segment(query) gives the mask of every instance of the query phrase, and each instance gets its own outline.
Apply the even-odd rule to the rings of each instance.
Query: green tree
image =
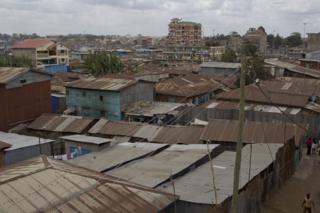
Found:
[[[221,61],[224,62],[235,62],[237,58],[236,54],[232,49],[228,48],[227,48],[224,53],[221,57]]]
[[[298,32],[293,32],[295,33],[291,33],[291,35],[285,38],[284,43],[290,47],[296,47],[302,45],[303,41],[302,42],[301,34]]]
[[[245,69],[246,73],[246,84],[250,84],[254,82],[255,82],[256,79],[265,80],[271,78],[271,73],[266,70],[264,64],[264,59],[260,56],[257,53],[257,48],[253,45],[247,44],[242,47],[241,53],[242,61],[241,65],[241,69]]]
[[[5,55],[7,56],[0,56],[0,67],[32,67],[32,61],[29,57],[25,56],[9,56]]]
[[[91,54],[85,59],[84,64],[85,67],[90,70],[91,74],[95,76],[102,76],[106,74],[112,74],[119,73],[123,71],[124,66],[120,59],[118,57],[111,53],[104,51],[96,53],[92,54]]]

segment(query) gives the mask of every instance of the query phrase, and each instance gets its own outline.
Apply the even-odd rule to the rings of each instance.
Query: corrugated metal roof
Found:
[[[176,103],[166,102],[156,102],[144,101],[140,101],[132,104],[128,105],[124,111],[127,115],[139,115],[148,116],[152,117],[153,115],[170,114],[174,114],[172,115],[178,114],[180,112],[185,105],[186,108],[187,104]]]
[[[6,143],[2,141],[1,140],[0,138],[0,150],[3,150],[11,147],[11,144]]]
[[[241,63],[233,63],[217,62],[204,62],[199,66],[202,67],[218,68],[235,69],[239,69],[241,67]]]
[[[52,160],[44,156],[9,167],[0,169],[0,209],[9,212],[81,212],[85,213],[92,212],[134,212],[138,213],[145,212],[158,212],[172,203],[175,199],[173,195],[144,187],[131,184],[85,169],[69,165],[65,163]]]
[[[270,105],[278,105],[292,107],[297,107],[302,108],[306,106],[309,101],[309,96],[316,96],[320,97],[320,80],[316,79],[294,78],[284,77],[266,81],[259,82],[260,86],[264,92],[271,100],[271,102],[261,91],[257,85],[253,84],[246,86],[245,89],[246,103],[256,103]],[[240,96],[240,89],[236,89],[229,92],[220,93],[217,97],[221,100],[238,101]],[[290,89],[285,89],[284,86],[291,82]]]
[[[167,146],[166,144],[138,143],[130,143],[126,142],[124,143],[120,143],[104,149],[100,151],[90,153],[76,158],[69,161],[70,163],[90,169],[100,172],[105,171],[116,166],[118,166],[147,155]]]
[[[9,151],[26,147],[38,145],[40,141],[40,144],[53,142],[54,140],[45,139],[31,136],[21,135],[13,133],[9,133],[3,132],[0,131],[0,141],[11,145],[12,146],[4,151]]]
[[[157,154],[152,156],[135,161],[118,168],[116,168],[105,173],[107,174],[127,180],[131,182],[150,187],[155,187],[169,180],[171,176],[173,176],[191,167],[197,162],[207,156],[207,145],[202,145],[199,144],[195,145],[173,145]],[[219,146],[217,145],[209,145],[209,150],[211,151]]]
[[[72,133],[81,133],[93,123],[95,119],[83,117],[75,116],[59,115],[53,114],[42,114],[42,115],[32,122],[28,127],[29,129],[55,132]]]
[[[299,66],[299,65],[283,61],[281,61],[277,59],[272,58],[270,59],[265,59],[265,63],[279,67],[301,74],[302,74],[316,78],[320,79],[320,72],[314,69],[308,68],[302,67],[304,66]]]
[[[107,143],[109,143],[113,140],[112,139],[97,137],[84,135],[80,135],[76,134],[77,135],[72,135],[60,137],[62,139],[70,141],[78,142],[83,143],[87,143],[99,145]]]
[[[162,129],[164,127],[152,125],[143,125],[133,136],[133,137],[147,139],[149,141],[153,141],[154,139]]]
[[[78,80],[70,83],[66,84],[66,87],[79,88],[83,89],[100,90],[117,91],[121,91],[121,90],[137,83],[138,81],[133,79],[115,78],[108,78],[104,77],[106,78],[90,78]]]
[[[154,137],[152,141],[154,142],[163,143],[173,144],[177,143],[188,144],[195,144],[200,143],[200,138],[202,133],[204,129],[203,127],[193,126],[166,126],[161,129],[158,134]]]
[[[258,122],[250,121],[246,120],[244,124],[243,135],[243,143],[279,143],[283,144],[294,138],[299,141],[304,132],[301,129],[292,124],[284,123],[276,123]],[[238,128],[238,120],[220,120],[216,119],[216,120],[209,121],[209,123],[205,128],[201,137],[201,139],[206,141],[227,142],[235,142],[239,140],[237,140]]]
[[[98,123],[89,130],[90,133],[96,133],[105,135],[120,136],[128,136],[130,137],[134,135],[143,125],[142,123],[129,122],[117,121],[106,121],[105,119],[101,119]]]
[[[193,74],[195,75],[188,75],[184,76],[176,77],[158,82],[155,87],[155,90],[157,94],[161,94],[168,95],[186,97],[190,97],[204,94],[209,93],[222,88],[224,86],[221,84],[209,77]]]
[[[1,67],[0,70],[0,84],[4,84],[13,79],[29,71],[30,70],[29,68],[21,67],[17,68],[13,67]]]
[[[13,49],[34,49],[42,47],[49,47],[55,44],[55,42],[49,39],[46,39],[40,38],[38,39],[27,39],[20,42],[19,42],[13,46]]]
[[[211,204],[215,201],[212,180],[212,176],[210,172],[210,162],[207,162],[181,177],[173,180],[176,194],[180,196],[180,200],[194,203]],[[250,178],[249,179],[250,153],[250,145],[245,146],[242,150],[242,154],[240,178],[240,189],[242,188],[251,180],[269,166],[273,161],[277,152],[283,145],[281,144],[268,144],[268,148],[266,144],[253,144],[252,147]],[[234,161],[236,152],[226,151],[216,157],[212,160],[215,177],[215,184],[217,188],[217,199],[219,204],[223,202],[228,197],[232,196],[233,188]],[[173,192],[172,183],[166,183],[156,188],[168,192]]]

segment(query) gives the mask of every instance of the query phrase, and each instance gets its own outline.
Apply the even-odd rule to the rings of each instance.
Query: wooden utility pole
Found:
[[[238,197],[239,185],[240,175],[241,161],[242,141],[243,134],[244,116],[244,108],[245,100],[244,102],[245,96],[245,80],[246,66],[247,62],[245,57],[244,55],[241,59],[241,64],[240,85],[240,96],[239,117],[238,139],[236,150],[236,155],[234,171],[233,195],[232,200],[231,213],[237,213],[238,211]]]

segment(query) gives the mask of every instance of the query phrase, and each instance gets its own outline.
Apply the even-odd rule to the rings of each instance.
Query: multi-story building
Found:
[[[48,39],[44,39],[27,39],[23,41],[19,42],[12,47],[12,52],[14,56],[24,56],[30,58],[32,61],[33,66],[53,65],[58,64],[69,64],[69,53],[68,48],[60,44],[55,41]]]
[[[258,29],[254,28],[250,28],[244,36],[244,43],[252,44],[258,48],[259,53],[264,54],[266,53],[268,44],[267,41],[267,34],[262,26],[261,25]]]
[[[47,73],[31,70],[28,68],[18,68],[2,67],[0,70],[0,130],[7,130],[20,123],[32,120],[44,113],[51,111],[50,82],[51,76]]]
[[[313,51],[320,50],[320,33],[308,33],[307,46],[308,51]]]
[[[202,27],[200,23],[191,22],[185,21],[180,20],[182,19],[175,18],[174,17],[169,24],[168,42],[168,46],[175,47],[199,47],[203,46],[202,31]]]
[[[153,83],[147,82],[142,80],[111,78],[94,78],[84,79],[72,82],[66,85],[66,100],[69,111],[74,111],[75,115],[95,117],[97,118],[104,117],[110,120],[121,120],[123,111],[127,106],[129,104],[139,101],[153,101],[154,97],[154,92]]]

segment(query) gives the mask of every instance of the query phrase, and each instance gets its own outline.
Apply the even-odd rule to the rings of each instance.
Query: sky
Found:
[[[287,36],[292,32],[299,32],[303,34],[304,30],[304,23],[306,23],[306,32],[320,32],[320,0],[0,0],[0,33],[36,33],[42,35],[52,35],[76,33],[84,33],[102,35],[135,35],[139,34],[153,36],[163,36],[167,34],[170,19],[177,17],[187,21],[194,21],[202,24],[204,35],[209,36],[219,33],[228,34],[234,30],[243,35],[249,27],[258,27],[262,25],[266,29],[267,33],[274,34],[278,33],[283,36]]]

